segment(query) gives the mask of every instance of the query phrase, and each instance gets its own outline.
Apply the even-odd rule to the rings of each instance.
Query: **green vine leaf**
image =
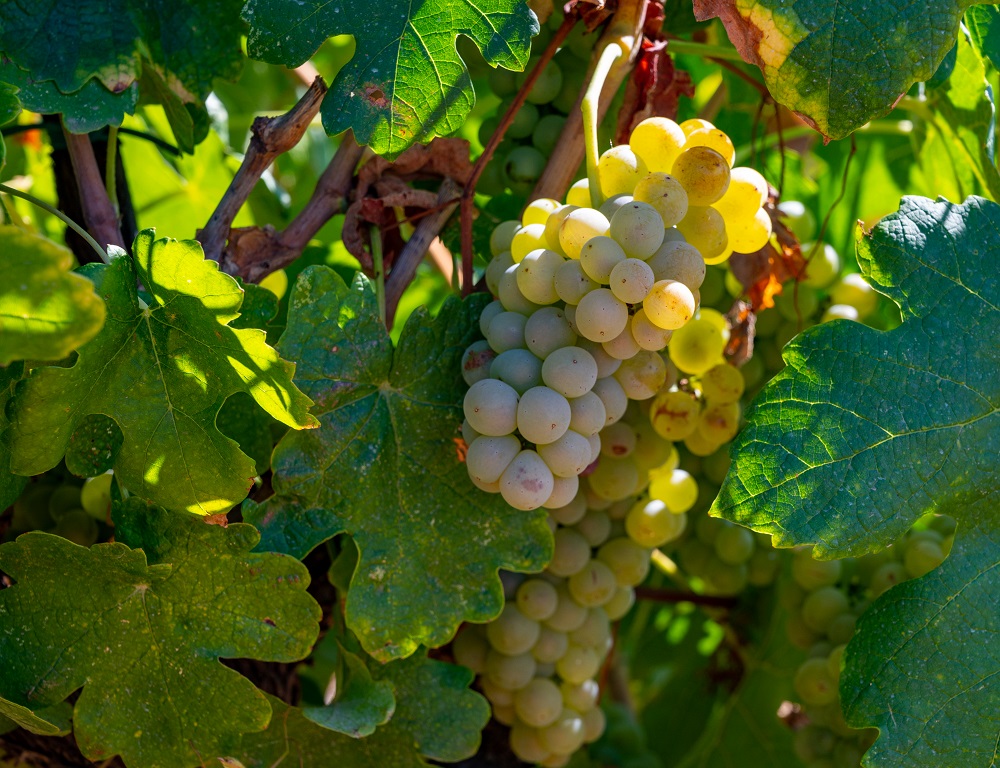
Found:
[[[90,280],[71,272],[75,259],[70,251],[43,237],[31,234],[13,226],[0,227],[0,271],[5,276],[0,290],[0,365],[6,365],[15,360],[60,360],[96,336],[105,322],[105,306]]]
[[[360,274],[349,288],[333,270],[314,266],[301,273],[291,297],[287,328],[279,344],[281,352],[299,361],[295,382],[316,401],[322,428],[308,435],[288,433],[276,448],[272,459],[274,496],[262,504],[245,503],[244,516],[262,531],[262,548],[302,556],[327,539],[345,531],[353,537],[361,554],[347,598],[346,619],[367,652],[382,660],[409,655],[420,645],[435,646],[448,641],[461,621],[487,621],[502,608],[502,592],[497,570],[539,570],[550,556],[551,540],[542,514],[516,512],[495,495],[484,494],[473,486],[455,450],[465,386],[458,372],[461,353],[478,335],[476,319],[486,296],[447,302],[436,319],[419,309],[406,324],[396,350],[379,318],[372,285]]]
[[[15,119],[21,110],[21,105],[17,95],[17,87],[4,82],[0,79],[0,126],[5,125]],[[4,167],[6,156],[6,150],[3,138],[0,135],[0,169]]]
[[[523,0],[431,0],[415,5],[405,0],[390,0],[378,3],[359,3],[342,0],[248,0],[243,17],[251,25],[247,45],[250,57],[292,67],[303,64],[329,36],[352,34],[357,44],[355,56],[338,72],[322,105],[323,124],[330,136],[351,128],[357,140],[382,155],[394,157],[413,144],[453,133],[463,124],[475,102],[470,76],[456,49],[457,35],[469,36],[492,66],[522,71],[529,57],[530,38],[539,32],[538,20]]]
[[[994,755],[1000,698],[996,684],[997,654],[982,651],[1000,631],[1000,614],[989,608],[1000,585],[997,460],[1000,450],[1000,350],[992,330],[1000,320],[1000,206],[976,197],[960,205],[910,196],[858,243],[859,261],[868,280],[901,307],[902,326],[884,333],[845,320],[824,324],[801,334],[783,353],[788,366],[760,393],[732,450],[735,461],[712,512],[771,534],[777,546],[813,543],[820,557],[856,555],[886,547],[927,511],[950,515],[960,522],[953,551],[940,568],[883,596],[863,619],[849,650],[841,690],[849,723],[880,728],[872,765],[889,764],[902,753],[915,765],[983,765]],[[970,655],[967,643],[978,636],[984,639]]]
[[[60,702],[54,705],[34,711],[29,708],[0,697],[0,733],[13,729],[6,727],[9,722],[14,727],[21,727],[35,734],[46,736],[62,736],[71,732],[72,706],[67,702]]]
[[[24,363],[18,362],[6,367],[0,367],[0,510],[4,510],[18,498],[27,483],[27,477],[11,473],[9,469],[11,462],[10,436],[8,431],[9,421],[5,411],[12,397],[16,386],[24,374]]]
[[[985,59],[989,59],[995,68],[1000,64],[1000,8],[991,4],[979,4],[969,8],[965,16],[965,23],[969,31],[972,42],[979,54]]]
[[[915,4],[893,7],[891,13],[882,5],[856,0],[831,3],[824,0],[800,0],[792,4],[781,0],[694,0],[695,16],[702,21],[718,16],[743,59],[760,67],[769,91],[778,102],[794,110],[822,134],[833,139],[843,138],[874,118],[887,114],[913,83],[929,79],[954,44],[963,12],[973,4],[972,0],[950,0],[929,5]]]
[[[337,649],[337,662],[333,669],[337,671],[337,696],[330,704],[323,706],[304,706],[301,711],[308,720],[329,729],[354,738],[371,736],[378,726],[384,725],[393,715],[396,703],[392,685],[388,682],[374,680],[364,660],[340,646],[332,636],[328,635],[329,640]]]
[[[12,472],[31,476],[54,467],[62,457],[73,432],[90,414],[103,414],[115,420],[125,438],[113,467],[124,487],[167,508],[209,514],[224,511],[243,500],[256,472],[253,461],[217,429],[215,421],[223,402],[235,392],[246,392],[272,417],[298,430],[318,424],[306,411],[311,402],[291,383],[294,365],[281,359],[265,342],[262,330],[230,328],[229,323],[237,317],[243,295],[234,279],[218,271],[217,263],[206,261],[197,241],[154,240],[152,229],[139,234],[134,245],[137,274],[127,256],[118,257],[109,265],[90,265],[85,270],[108,305],[109,320],[99,335],[80,349],[78,361],[70,368],[38,368],[18,389],[14,400]],[[149,308],[141,304],[135,290],[139,279],[151,296]]]
[[[0,658],[8,659],[0,685],[0,695],[16,704],[36,708],[57,703],[82,686],[73,714],[75,738],[86,758],[97,761],[119,753],[129,766],[201,766],[203,757],[223,756],[236,748],[243,733],[265,729],[271,714],[266,698],[246,679],[218,662],[219,657],[291,662],[306,656],[318,634],[319,607],[307,593],[308,571],[294,559],[272,554],[250,554],[259,534],[248,525],[209,526],[198,517],[167,512],[133,497],[114,510],[117,542],[87,549],[43,532],[28,533],[0,547],[0,568],[14,578],[15,585],[0,592]]]
[[[91,414],[83,419],[81,423],[73,432],[66,450],[65,461],[67,469],[73,474],[79,477],[95,477],[113,468],[123,443],[123,434],[114,420],[101,414]],[[229,436],[234,436],[229,433],[220,424],[220,429]],[[226,402],[231,402],[236,396]]]

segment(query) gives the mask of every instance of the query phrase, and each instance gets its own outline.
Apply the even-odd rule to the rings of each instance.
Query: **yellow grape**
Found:
[[[704,373],[720,362],[728,337],[709,321],[700,319],[694,319],[675,331],[668,348],[670,359],[680,370],[695,375]]]
[[[759,208],[752,218],[734,219],[728,220],[726,226],[729,246],[734,252],[743,253],[753,253],[758,251],[766,245],[772,232],[770,215],[764,210]]]
[[[509,251],[513,237],[521,227],[521,223],[516,220],[509,220],[500,223],[496,226],[491,234],[490,241],[490,246],[491,254],[495,257],[505,251]]]
[[[710,147],[696,146],[683,152],[674,163],[671,173],[683,186],[687,193],[689,204],[693,206],[707,206],[719,200],[727,191],[730,181],[730,167],[722,155]]]
[[[679,126],[686,138],[692,135],[695,131],[702,130],[711,130],[715,128],[714,124],[706,120],[699,118],[694,118],[683,121]]]
[[[684,236],[688,243],[699,251],[707,264],[713,264],[715,259],[725,252],[729,245],[725,222],[720,214],[713,208],[705,206],[690,206],[686,216],[677,224],[677,228]]]
[[[535,224],[545,224],[550,214],[562,205],[558,201],[548,198],[540,198],[531,202],[526,208],[522,216],[522,221],[524,225]]]
[[[589,207],[591,204],[591,197],[589,187],[589,180],[586,177],[573,183],[567,193],[566,200],[567,204],[579,207]]]
[[[697,427],[700,414],[700,406],[698,402],[690,393],[678,390],[659,393],[652,401],[649,416],[652,427],[663,438],[673,441],[681,440],[692,434]]]
[[[735,159],[735,148],[729,137],[720,129],[714,127],[710,128],[698,128],[687,134],[687,141],[684,148],[689,149],[696,146],[703,146],[713,149],[726,159],[727,163],[732,166]]]
[[[672,120],[662,117],[652,117],[644,120],[633,130],[629,140],[629,145],[635,154],[643,160],[650,171],[668,173],[677,157],[681,152],[686,141],[684,131]]]
[[[580,208],[570,212],[563,220],[559,228],[559,242],[564,252],[569,258],[578,259],[582,248],[593,237],[608,235],[610,228],[610,223],[604,215],[595,209],[587,208]]]
[[[602,191],[605,197],[610,197],[617,194],[631,194],[638,181],[648,173],[647,166],[628,145],[618,145],[604,152],[599,159],[598,170]]]
[[[690,320],[694,313],[695,307],[695,299],[691,290],[681,282],[672,280],[662,280],[654,283],[642,304],[648,319],[655,325],[666,330],[677,330]]]
[[[698,430],[708,441],[713,442],[717,445],[732,440],[735,436],[739,428],[740,412],[740,407],[738,402],[711,404],[703,411],[699,423]]]
[[[727,244],[726,248],[715,256],[710,258],[705,258],[706,265],[720,265],[726,262],[735,250]]]
[[[663,502],[669,511],[676,515],[680,515],[692,508],[697,501],[698,491],[698,485],[694,477],[684,470],[674,468],[670,470],[665,469],[651,472],[649,489],[650,497]]]
[[[633,195],[635,200],[649,204],[657,211],[662,219],[664,227],[672,227],[682,220],[688,209],[688,196],[682,184],[674,177],[666,173],[657,172],[648,174],[637,183]]]
[[[745,386],[745,381],[740,369],[726,363],[722,363],[711,368],[702,375],[700,382],[704,397],[712,403],[726,403],[738,401],[744,392]]]
[[[510,247],[510,251],[514,262],[518,263],[530,252],[537,249],[546,247],[545,226],[541,224],[530,224],[519,229],[513,236]]]
[[[764,177],[752,168],[744,167],[732,168],[730,176],[730,184],[724,195],[712,205],[727,220],[734,219],[747,218],[755,215],[768,199],[768,185]]]
[[[545,223],[545,238],[547,247],[560,253],[565,256],[559,240],[559,231],[562,224],[566,217],[574,211],[579,209],[579,206],[573,205],[565,205],[558,208],[552,213],[549,216]]]

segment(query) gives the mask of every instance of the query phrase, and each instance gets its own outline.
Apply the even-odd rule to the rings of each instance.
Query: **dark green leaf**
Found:
[[[339,660],[336,698],[327,706],[306,706],[301,710],[305,718],[328,729],[356,738],[370,736],[378,726],[384,725],[394,713],[395,699],[391,683],[375,681],[364,661],[356,655],[339,647]]]
[[[241,279],[236,278],[239,285],[244,292],[243,302],[240,308],[240,316],[231,323],[231,327],[238,328],[254,328],[267,331],[269,325],[278,313],[278,298],[269,290],[254,284],[244,283]]]
[[[44,114],[56,113],[63,114],[67,128],[74,133],[85,133],[95,131],[109,125],[120,126],[125,116],[134,114],[138,99],[139,89],[134,83],[120,92],[113,92],[96,80],[90,80],[74,93],[62,93],[52,80],[35,80],[25,71],[8,61],[0,63],[0,81],[11,84],[20,89],[17,95],[25,109]]]
[[[495,67],[522,70],[528,59],[530,38],[539,32],[538,21],[522,0],[428,0],[416,4],[403,0],[369,3],[323,0],[249,0],[243,13],[251,28],[247,44],[250,57],[294,67],[304,63],[329,36],[353,34],[357,47],[353,59],[337,73],[322,107],[323,125],[331,136],[352,127],[357,140],[382,155],[395,156],[417,141],[426,142],[438,135],[450,135],[462,125],[476,100],[467,68],[455,49],[457,35],[466,35],[478,46],[486,60]]]
[[[4,720],[12,722],[15,727],[19,726],[35,734],[47,736],[59,736],[68,734],[71,730],[72,706],[67,702],[60,702],[54,705],[35,711],[0,697],[0,734],[6,730]]]
[[[72,434],[66,449],[65,462],[68,470],[79,477],[95,477],[112,469],[116,461],[124,439],[122,432],[114,420],[101,414],[91,414],[84,418]],[[226,434],[232,437],[230,433],[225,431],[220,424],[220,429]]]
[[[392,722],[378,729],[369,737],[356,739],[319,726],[304,717],[301,709],[289,706],[277,698],[268,696],[273,712],[270,724],[263,733],[248,733],[243,738],[242,744],[234,755],[246,768],[269,768],[284,764],[304,768],[323,768],[327,766],[343,766],[351,768],[427,768],[428,764],[421,759],[413,739],[406,731],[393,727]]]
[[[1000,58],[1000,8],[992,4],[978,4],[968,9],[965,16],[965,20],[971,39],[977,50],[983,58],[989,59],[995,68],[999,68]]]
[[[996,655],[990,640],[1000,634],[1000,615],[994,610],[1000,535],[996,512],[1000,497],[995,473],[1000,446],[1000,350],[993,331],[1000,317],[1000,205],[972,197],[962,205],[913,197],[859,241],[859,262],[870,282],[899,305],[904,323],[892,332],[880,332],[843,320],[811,328],[785,349],[786,368],[761,392],[733,449],[734,462],[713,512],[773,535],[778,546],[814,543],[819,556],[857,555],[887,546],[925,512],[948,514],[959,520],[959,533],[950,556],[940,568],[885,595],[864,618],[850,651],[841,693],[852,726],[877,725],[883,732],[874,750],[888,766],[901,753],[916,765],[983,765],[994,754],[997,726]]]
[[[73,716],[76,739],[87,758],[100,761],[120,753],[129,766],[192,766],[235,749],[243,732],[263,730],[271,712],[263,695],[249,681],[219,663],[218,658],[248,658],[289,662],[305,657],[318,634],[319,607],[306,592],[308,571],[294,559],[270,554],[249,554],[259,537],[250,525],[210,526],[197,517],[150,507],[134,497],[115,509],[117,543],[84,548],[42,532],[27,533],[0,548],[0,567],[16,581],[13,587],[0,591],[0,658],[5,658],[5,672],[0,681],[0,694],[15,703],[34,708],[57,703],[82,686]]]
[[[11,460],[9,422],[6,413],[6,408],[12,396],[17,383],[23,375],[24,369],[23,363],[18,362],[6,367],[0,367],[0,511],[4,510],[14,502],[20,495],[27,482],[27,477],[13,474],[9,470]]]
[[[756,3],[738,3],[733,0],[694,0],[695,13],[700,21],[718,16],[744,59],[761,67],[769,91],[778,102],[799,113],[828,138],[841,139],[871,120],[886,114],[913,83],[930,79],[955,41],[962,15],[972,0],[949,0],[945,2],[887,6],[862,0],[846,0],[834,4],[825,0],[800,0],[792,4],[781,0],[766,0]]]
[[[502,591],[496,569],[539,570],[548,559],[551,545],[543,514],[516,512],[495,495],[484,494],[473,486],[456,450],[464,385],[458,372],[461,353],[478,334],[476,321],[485,296],[447,302],[436,319],[419,310],[409,319],[395,352],[378,317],[373,288],[361,275],[349,289],[333,270],[314,266],[301,274],[290,298],[289,323],[278,347],[299,361],[295,382],[316,401],[322,428],[308,436],[287,434],[273,455],[275,496],[262,504],[246,503],[244,516],[262,530],[262,548],[303,556],[323,541],[345,531],[353,535],[361,556],[347,599],[347,622],[369,653],[383,660],[410,654],[421,644],[432,646],[446,643],[462,620],[487,621],[502,609]]]
[[[4,78],[0,77],[0,126],[7,124],[15,118],[21,112],[21,106],[17,94],[17,88],[5,82],[1,82]],[[6,153],[5,145],[2,136],[0,136],[0,170],[3,166],[5,161]]]
[[[15,394],[12,471],[30,476],[54,467],[62,457],[73,432],[90,413],[113,417],[124,434],[124,444],[113,469],[123,486],[166,507],[205,513],[223,512],[242,500],[256,473],[253,462],[215,427],[215,419],[225,399],[239,390],[250,394],[258,405],[281,422],[298,429],[317,424],[306,410],[310,402],[290,381],[294,367],[265,344],[263,331],[231,328],[228,324],[237,317],[243,295],[234,279],[218,271],[217,264],[205,260],[200,245],[194,241],[154,240],[150,229],[138,236],[134,248],[138,276],[125,255],[115,259],[110,266],[90,265],[86,271],[107,303],[110,319],[101,333],[81,349],[74,367],[37,369]],[[148,308],[141,304],[135,289],[137,277],[153,297]]]
[[[271,452],[273,448],[272,427],[274,420],[258,407],[251,396],[244,392],[237,392],[225,401],[216,418],[216,426],[221,433],[238,444],[241,451],[252,459],[258,476],[262,475],[270,469]]]
[[[4,277],[0,293],[0,366],[19,359],[56,360],[63,358],[96,336],[104,324],[106,307],[89,279],[70,272],[75,259],[70,251],[43,237],[31,234],[17,227],[0,227],[0,270]]]

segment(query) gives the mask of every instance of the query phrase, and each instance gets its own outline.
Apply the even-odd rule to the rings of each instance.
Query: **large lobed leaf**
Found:
[[[287,433],[272,455],[274,497],[261,504],[245,503],[244,516],[262,531],[262,548],[302,556],[325,540],[345,531],[353,536],[361,555],[347,596],[346,619],[368,652],[382,660],[410,654],[421,644],[431,646],[446,643],[462,620],[485,621],[499,613],[503,602],[497,569],[540,570],[550,555],[551,542],[543,514],[515,512],[496,495],[485,495],[473,486],[455,450],[464,388],[459,372],[460,355],[478,333],[476,320],[485,297],[447,302],[436,319],[421,310],[409,318],[395,351],[379,319],[372,285],[361,275],[349,288],[333,270],[313,266],[302,273],[291,295],[288,326],[279,344],[281,352],[299,361],[295,382],[316,401],[322,428],[309,434]]]
[[[71,251],[47,239],[12,226],[0,227],[0,272],[4,277],[0,290],[0,365],[6,365],[15,360],[60,360],[91,339],[102,329],[105,317],[105,306],[89,280],[70,271],[74,262]]]
[[[166,512],[133,498],[115,509],[117,542],[86,549],[56,536],[34,531],[0,547],[0,568],[15,580],[15,585],[0,592],[0,658],[5,659],[0,694],[14,704],[34,710],[57,703],[82,687],[73,712],[74,733],[83,754],[96,761],[120,754],[129,766],[193,766],[236,749],[243,733],[264,730],[272,714],[266,698],[248,680],[219,663],[218,658],[248,658],[290,662],[307,655],[318,633],[319,607],[307,593],[308,571],[295,559],[273,554],[250,554],[259,536],[250,525],[211,526],[194,516]]]
[[[539,30],[537,19],[523,0],[424,0],[418,3],[398,0],[370,3],[341,0],[249,0],[243,13],[251,28],[247,43],[250,57],[294,67],[304,63],[328,37],[343,33],[355,36],[356,55],[337,74],[322,107],[323,124],[331,136],[352,127],[357,141],[393,158],[415,142],[429,142],[434,136],[451,134],[461,126],[475,102],[470,76],[455,47],[458,34],[471,37],[491,65],[521,71],[528,60],[530,40]]]
[[[200,245],[193,241],[153,240],[152,229],[139,234],[134,247],[137,274],[124,254],[108,265],[90,265],[84,273],[93,280],[108,307],[108,319],[101,333],[81,348],[74,366],[38,368],[19,386],[14,399],[11,471],[24,475],[38,474],[55,466],[63,456],[74,430],[92,414],[104,414],[116,421],[125,438],[114,464],[115,473],[126,488],[167,508],[214,514],[242,501],[256,473],[253,461],[216,428],[215,419],[225,399],[237,392],[246,392],[273,417],[294,428],[315,427],[316,420],[306,412],[310,402],[291,382],[294,365],[283,360],[265,343],[263,330],[230,328],[229,323],[237,317],[243,294],[234,279],[218,271],[217,264],[205,260]],[[138,278],[151,296],[149,307],[141,303],[135,287]]]
[[[826,137],[841,139],[874,118],[885,115],[913,83],[929,79],[954,44],[963,12],[973,4],[972,0],[948,0],[932,3],[894,3],[890,5],[858,0],[694,0],[695,14],[699,20],[721,17],[729,36],[746,61],[759,65],[773,98],[799,113]]]
[[[748,425],[733,445],[734,463],[712,512],[771,534],[779,546],[813,543],[820,557],[855,555],[887,546],[926,512],[949,514],[959,521],[958,536],[946,563],[928,575],[887,592],[861,620],[859,632],[848,648],[841,692],[850,724],[879,727],[883,733],[871,753],[871,765],[888,765],[903,754],[910,765],[985,765],[994,753],[1000,721],[1000,692],[996,682],[1000,659],[994,639],[1000,631],[995,595],[1000,588],[1000,487],[996,476],[1000,443],[1000,349],[994,330],[1000,318],[1000,205],[973,197],[961,204],[905,197],[898,212],[885,219],[859,241],[859,262],[870,282],[900,306],[903,322],[895,331],[881,332],[841,320],[808,330],[784,350],[788,367],[763,390],[748,415]]]

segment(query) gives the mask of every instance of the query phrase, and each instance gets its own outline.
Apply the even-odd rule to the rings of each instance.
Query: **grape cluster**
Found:
[[[808,768],[856,767],[877,733],[873,730],[860,731],[849,727],[843,717],[839,695],[839,680],[845,646],[854,634],[857,619],[871,601],[896,584],[926,574],[942,563],[951,547],[955,525],[951,517],[934,516],[921,522],[885,551],[859,558],[825,561],[814,560],[808,550],[797,550],[792,561],[792,582],[785,584],[781,594],[782,605],[792,613],[786,625],[786,634],[793,644],[809,653],[795,673],[794,687],[810,723],[796,734],[795,744],[797,752]]]
[[[66,477],[58,477],[59,473],[50,473],[28,484],[13,505],[11,524],[11,533],[14,537],[26,531],[41,530],[61,536],[82,546],[90,546],[99,540],[100,534],[100,523],[108,523],[110,518],[112,474],[104,474],[81,482],[67,473]]]

